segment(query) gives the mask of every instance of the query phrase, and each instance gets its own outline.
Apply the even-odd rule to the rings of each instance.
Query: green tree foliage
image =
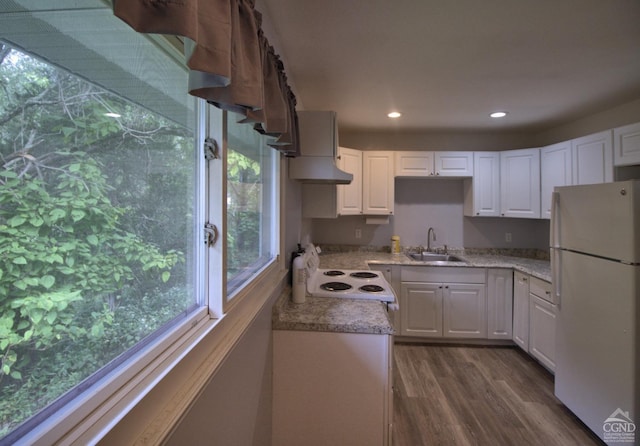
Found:
[[[259,162],[246,156],[239,151],[231,149],[227,152],[228,205],[227,214],[228,223],[227,232],[227,243],[230,248],[227,253],[228,276],[233,277],[246,265],[247,261],[252,261],[257,258],[260,248],[260,227],[261,167]]]
[[[192,233],[193,151],[192,132],[57,68],[0,44],[0,436],[190,306],[186,282],[185,249]],[[104,114],[116,110],[121,115],[117,119]]]

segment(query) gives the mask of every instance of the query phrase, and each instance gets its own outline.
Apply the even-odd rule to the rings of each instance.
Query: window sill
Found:
[[[142,359],[125,369],[117,370],[84,395],[21,439],[20,443],[37,445],[58,444],[94,444],[104,439],[120,444],[158,444],[169,435],[180,419],[216,372],[242,335],[265,305],[275,300],[285,287],[287,270],[280,268],[274,268],[254,281],[226,314],[217,320],[201,314],[176,329],[182,333],[172,333],[172,342],[166,339],[154,345],[144,355],[155,355],[146,366],[135,367]]]

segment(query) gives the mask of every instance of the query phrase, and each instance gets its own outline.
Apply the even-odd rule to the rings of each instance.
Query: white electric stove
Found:
[[[393,290],[382,274],[378,271],[364,270],[330,269],[319,269],[320,260],[316,248],[312,243],[305,248],[304,258],[307,295],[321,297],[335,297],[376,300],[389,303],[396,302],[396,297]]]

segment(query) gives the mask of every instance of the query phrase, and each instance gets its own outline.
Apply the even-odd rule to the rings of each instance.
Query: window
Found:
[[[102,3],[95,8],[56,11],[47,3],[45,12],[26,12],[9,1],[16,11],[0,11],[0,270],[0,438],[34,415],[55,402],[60,404],[99,377],[127,359],[144,343],[204,305],[197,281],[201,232],[196,201],[197,167],[194,99],[186,94],[187,71],[166,50],[120,23]]]
[[[40,435],[35,428],[54,414],[71,413],[83,392],[106,402],[111,395],[94,395],[93,390],[121,371],[125,381],[144,372],[159,377],[165,370],[149,366],[161,350],[171,360],[180,356],[200,333],[217,327],[214,320],[223,316],[231,299],[248,303],[252,284],[279,282],[274,265],[279,253],[279,153],[267,146],[271,139],[254,131],[251,125],[237,123],[240,117],[214,108],[186,94],[188,75],[181,53],[164,38],[139,34],[115,17],[102,0],[43,2],[4,0],[0,6],[0,444],[11,444],[27,435]],[[206,131],[215,133],[222,149],[224,164],[206,167],[202,144]],[[205,217],[222,228],[220,243],[208,250],[203,242]]]
[[[273,139],[254,131],[252,126],[238,123],[240,116],[232,113],[227,113],[227,210],[227,278],[227,295],[232,296],[257,272],[275,258],[278,249],[277,222],[277,160],[279,156],[276,151],[267,145]]]

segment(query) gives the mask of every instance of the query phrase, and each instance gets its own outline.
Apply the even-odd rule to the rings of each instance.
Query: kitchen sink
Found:
[[[414,260],[428,262],[466,262],[463,259],[454,255],[434,253],[432,252],[422,251],[424,252],[412,253],[407,253],[407,256]]]

